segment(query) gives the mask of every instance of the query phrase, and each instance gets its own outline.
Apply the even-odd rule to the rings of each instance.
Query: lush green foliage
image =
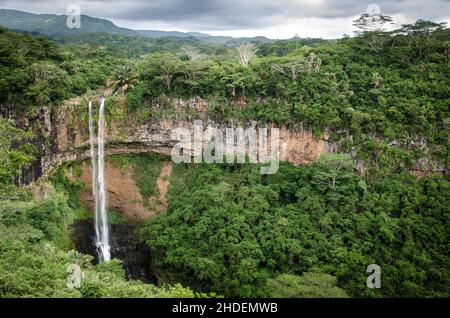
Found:
[[[210,297],[216,295],[198,294],[178,284],[161,288],[136,281],[127,281],[120,261],[114,260],[106,264],[92,265],[93,258],[74,251],[68,227],[80,214],[80,204],[76,195],[80,185],[70,182],[61,168],[50,178],[55,188],[47,184],[41,184],[42,189],[33,188],[37,191],[27,191],[12,184],[12,178],[17,177],[31,157],[23,149],[11,150],[10,145],[18,138],[26,138],[27,134],[11,125],[8,121],[0,119],[0,146],[1,150],[0,157],[2,163],[0,174],[0,297],[198,297]],[[67,284],[69,274],[68,269],[71,264],[80,265],[83,275],[80,288],[70,288]],[[33,193],[42,193],[35,199]]]
[[[108,87],[108,94],[119,93],[126,93],[134,89],[139,82],[136,75],[132,69],[130,65],[126,64],[121,66],[113,73],[111,77],[108,78],[106,83]]]
[[[330,275],[318,273],[304,273],[301,277],[287,274],[282,274],[275,278],[268,280],[267,287],[267,294],[275,298],[347,298],[345,291],[335,286],[336,284],[336,278]]]
[[[93,33],[82,35],[57,38],[58,42],[67,45],[88,45],[92,47],[103,48],[107,52],[117,57],[130,58],[138,58],[147,54],[162,52],[180,52],[180,48],[184,46],[193,46],[199,49],[201,52],[214,55],[219,54],[225,50],[220,47],[202,42],[193,38],[181,38],[173,37],[152,39],[138,36],[133,36],[99,33]]]
[[[33,155],[37,152],[34,146],[22,142],[33,135],[14,127],[10,122],[0,117],[0,186],[11,183],[14,177],[18,177],[23,167],[34,159]],[[16,147],[12,148],[12,143],[15,143]]]
[[[207,296],[202,294],[196,294],[190,290],[177,284],[172,287],[159,288],[139,282],[125,280],[125,274],[120,261],[116,260],[96,266],[92,265],[92,257],[72,251],[68,252],[72,246],[66,226],[70,223],[74,216],[73,210],[67,205],[66,200],[62,195],[57,194],[42,200],[14,201],[0,201],[0,272],[0,297],[186,297]],[[84,277],[79,288],[71,288],[67,286],[69,264],[76,264],[81,267]]]
[[[281,284],[274,278],[280,274],[300,275],[310,271],[336,276],[339,287],[354,297],[385,296],[394,297],[449,297],[450,265],[448,255],[450,182],[442,177],[429,177],[420,180],[408,174],[377,175],[369,182],[345,169],[333,170],[337,163],[329,162],[333,159],[328,157],[311,166],[296,167],[286,164],[282,165],[279,172],[272,176],[261,176],[256,165],[200,165],[176,166],[170,189],[170,212],[149,220],[142,234],[162,268],[166,268],[180,281],[205,290],[213,290],[228,296],[266,296],[266,284]],[[366,287],[366,267],[372,263],[382,267],[382,290],[371,290]],[[294,294],[314,294],[314,288],[305,287],[303,280],[292,279]],[[316,177],[322,175],[329,175],[331,170],[339,182]],[[324,286],[333,287],[324,277]],[[344,160],[337,156],[336,162]],[[275,291],[276,296],[282,291]]]
[[[85,93],[87,90],[97,88],[104,85],[106,78],[112,70],[111,65],[111,60],[105,52],[88,49],[79,55],[77,50],[66,52],[54,42],[47,39],[14,33],[0,27],[0,103],[3,113],[7,111],[13,111],[17,113],[21,111],[27,111],[37,106],[48,106],[59,103],[64,99]]]
[[[342,150],[353,154],[355,159],[365,164],[364,176],[354,174],[351,160],[345,155],[327,155],[311,166],[295,167],[284,163],[275,176],[261,176],[256,165],[207,165],[175,166],[169,194],[169,212],[149,220],[141,232],[162,271],[166,271],[178,281],[200,290],[219,292],[228,296],[319,297],[450,297],[449,228],[450,184],[448,176],[427,176],[420,179],[408,173],[423,161],[448,171],[449,155],[449,48],[450,32],[439,24],[421,20],[390,33],[371,28],[363,16],[355,23],[360,30],[357,37],[334,41],[293,39],[260,45],[258,55],[247,68],[238,63],[234,49],[202,43],[192,38],[151,39],[122,35],[93,34],[81,37],[60,37],[63,47],[49,40],[0,29],[0,110],[2,115],[23,115],[38,106],[58,105],[64,100],[104,86],[108,81],[113,91],[124,92],[128,110],[141,122],[161,119],[165,112],[178,116],[196,114],[196,109],[179,110],[167,106],[172,99],[200,97],[209,101],[208,115],[214,119],[271,122],[281,125],[306,125],[319,134],[327,127]],[[70,183],[61,171],[51,177],[57,193],[43,199],[34,199],[31,193],[11,184],[38,153],[28,142],[33,134],[24,132],[5,119],[0,120],[0,297],[131,297],[194,296],[193,292],[178,285],[162,289],[126,280],[118,261],[93,267],[89,257],[68,251],[72,248],[66,227],[78,214],[77,184]],[[155,193],[155,181],[162,163],[155,156],[129,156],[120,158],[120,165],[132,164],[136,170],[136,181],[145,199]],[[70,289],[66,287],[67,265],[78,263],[86,273],[82,289]],[[366,287],[366,266],[377,263],[382,269],[382,290],[371,290]],[[107,116],[124,115],[122,108],[109,106]],[[194,50],[179,50],[185,45],[194,46]]]
[[[425,156],[437,158],[447,166],[449,162],[449,102],[448,85],[450,81],[449,48],[450,33],[440,25],[431,22],[419,21],[415,24],[406,26],[392,33],[380,32],[367,34],[363,32],[359,37],[332,41],[310,41],[308,46],[301,40],[286,40],[260,46],[260,57],[252,60],[249,68],[242,67],[234,58],[216,59],[183,60],[179,54],[170,53],[150,55],[136,65],[141,82],[128,96],[130,110],[142,109],[155,112],[160,104],[154,102],[162,92],[167,96],[175,98],[201,97],[210,102],[209,116],[220,120],[258,120],[262,122],[274,122],[279,125],[293,125],[301,123],[312,128],[319,134],[325,126],[334,132],[333,138],[338,139],[352,135],[345,150],[356,147],[362,159],[378,160],[372,153],[380,142],[387,141],[380,148],[403,143],[406,168],[410,169],[417,160]],[[412,147],[421,140],[426,141],[427,147]],[[377,51],[370,45],[376,40]],[[383,166],[383,162],[374,162],[379,166]],[[378,149],[376,156],[384,150]]]

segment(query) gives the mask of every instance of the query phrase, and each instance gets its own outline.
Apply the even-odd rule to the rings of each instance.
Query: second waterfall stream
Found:
[[[89,122],[90,144],[90,150],[92,169],[92,189],[95,200],[95,243],[99,260],[99,262],[107,261],[111,260],[109,236],[109,230],[107,216],[107,209],[105,183],[104,168],[104,159],[105,117],[104,113],[105,109],[105,100],[103,97],[100,101],[97,134],[97,139],[95,135],[94,118],[93,104],[91,100],[89,103]]]

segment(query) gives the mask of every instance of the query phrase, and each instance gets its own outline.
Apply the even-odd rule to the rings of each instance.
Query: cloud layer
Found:
[[[383,14],[391,15],[401,23],[411,22],[420,18],[438,21],[450,21],[450,0],[377,0],[266,0],[151,0],[103,0],[89,1],[78,1],[83,14],[109,19],[122,26],[145,29],[156,29],[190,31],[200,31],[218,34],[245,35],[269,35],[273,37],[290,37],[297,33],[302,36],[319,36],[328,37],[339,36],[343,33],[351,33],[351,20],[367,10],[368,5],[374,3],[380,7]],[[0,0],[0,6],[11,9],[15,9],[37,13],[53,13],[64,14],[68,4],[77,3],[76,0],[49,1],[33,0]]]

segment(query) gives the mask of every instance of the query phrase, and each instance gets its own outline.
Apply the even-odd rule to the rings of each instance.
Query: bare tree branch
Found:
[[[288,77],[293,81],[296,81],[299,77],[301,73],[306,72],[310,73],[311,72],[316,72],[320,71],[322,64],[322,60],[313,53],[312,52],[309,56],[307,61],[305,62],[304,58],[298,57],[294,60],[289,61],[283,64],[279,64],[275,63],[271,64],[271,68],[277,72],[284,75]]]
[[[183,54],[188,57],[189,60],[193,61],[202,59],[204,56],[204,55],[200,53],[200,51],[196,48],[192,46],[188,45],[189,46],[183,46],[181,49],[182,54]]]
[[[243,44],[237,48],[238,54],[238,58],[241,65],[247,68],[249,66],[250,62],[255,56],[258,50],[254,44],[250,43],[246,43],[244,44]]]

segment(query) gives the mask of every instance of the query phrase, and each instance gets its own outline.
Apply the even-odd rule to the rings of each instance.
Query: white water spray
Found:
[[[110,260],[109,230],[107,220],[107,212],[104,169],[104,137],[105,121],[104,114],[105,100],[102,98],[100,102],[98,125],[97,152],[95,148],[95,134],[93,116],[92,102],[89,102],[89,121],[90,143],[90,151],[92,167],[92,183],[93,195],[95,199],[95,229],[96,239],[95,243],[97,248],[98,256],[100,262]]]
[[[95,230],[96,238],[99,238],[99,234],[97,225],[98,223],[97,217],[98,213],[98,183],[97,167],[98,165],[97,156],[95,147],[96,143],[95,136],[95,131],[93,119],[93,113],[92,102],[90,100],[88,109],[89,113],[89,123],[90,145],[91,169],[92,188],[93,196],[95,200]]]

